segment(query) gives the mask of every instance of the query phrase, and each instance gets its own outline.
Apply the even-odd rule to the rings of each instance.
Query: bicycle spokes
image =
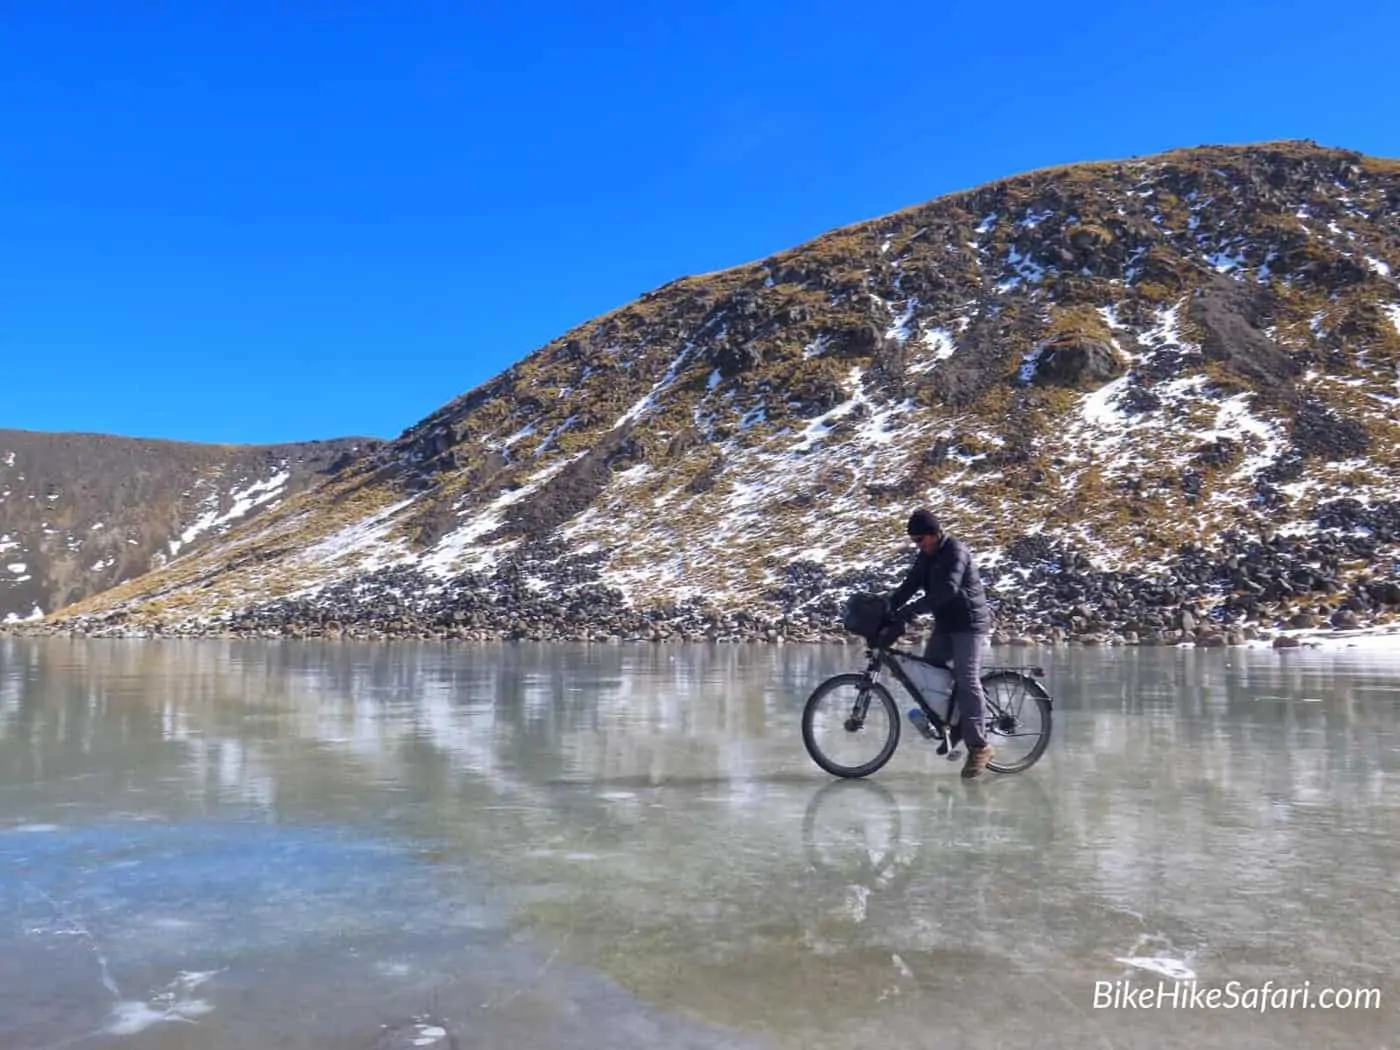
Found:
[[[837,681],[814,695],[808,706],[805,731],[811,748],[825,761],[831,771],[860,770],[887,754],[887,746],[897,739],[897,711],[872,683],[853,681]]]
[[[1035,751],[1042,738],[1049,732],[1048,709],[1036,700],[1023,680],[1016,677],[995,675],[983,682],[986,705],[985,730],[990,743],[997,749],[996,760],[1009,766],[1019,765]]]

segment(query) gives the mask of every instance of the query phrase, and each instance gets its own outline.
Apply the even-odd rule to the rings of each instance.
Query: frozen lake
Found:
[[[1400,1046],[1400,653],[1123,649],[1005,650],[995,658],[1044,664],[1057,713],[1051,750],[1031,772],[970,783],[907,730],[892,764],[865,782],[833,782],[803,752],[797,721],[804,698],[823,676],[859,666],[858,648],[441,646],[0,639],[0,1048],[59,1048],[614,1048],[1347,1047]],[[1159,988],[1177,989],[1179,1008],[1123,1005]],[[1380,1000],[1327,1010],[1329,988]]]

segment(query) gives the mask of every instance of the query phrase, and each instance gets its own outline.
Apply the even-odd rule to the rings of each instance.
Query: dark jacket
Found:
[[[931,556],[919,552],[905,579],[890,597],[890,605],[904,620],[925,612],[933,612],[935,631],[990,633],[992,618],[980,577],[967,546],[953,537],[945,537]],[[906,603],[919,589],[924,591],[923,597],[905,607]]]

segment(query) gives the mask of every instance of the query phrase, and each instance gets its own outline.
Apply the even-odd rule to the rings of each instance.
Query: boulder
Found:
[[[1032,378],[1037,384],[1068,387],[1099,386],[1126,373],[1126,362],[1110,344],[1096,339],[1072,335],[1054,337],[1044,345],[1036,361]]]
[[[1350,609],[1342,608],[1333,613],[1330,619],[1331,624],[1335,629],[1350,630],[1357,629],[1360,625],[1360,619],[1357,613]]]

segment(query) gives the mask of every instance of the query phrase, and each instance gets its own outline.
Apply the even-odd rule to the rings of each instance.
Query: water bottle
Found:
[[[910,709],[907,713],[908,719],[919,732],[927,739],[933,739],[936,735],[923,709],[917,706]]]

